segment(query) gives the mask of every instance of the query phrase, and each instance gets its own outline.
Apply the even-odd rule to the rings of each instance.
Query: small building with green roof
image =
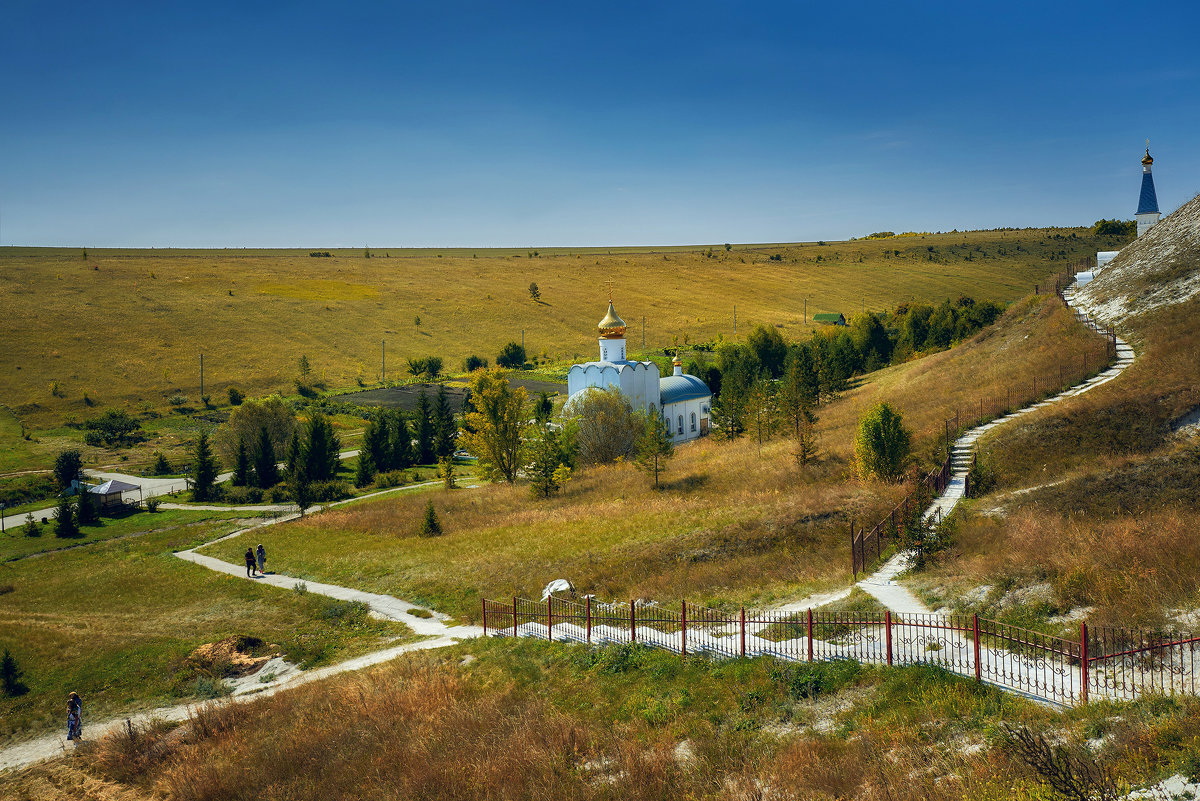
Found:
[[[847,326],[846,318],[840,313],[815,313],[812,318],[814,323],[819,323],[821,324]]]

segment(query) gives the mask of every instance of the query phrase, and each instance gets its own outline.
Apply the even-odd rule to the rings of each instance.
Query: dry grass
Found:
[[[1053,271],[1052,259],[1074,259],[1098,248],[1085,229],[965,233],[821,245],[740,246],[706,257],[702,248],[548,250],[533,259],[524,251],[392,251],[389,258],[364,259],[361,251],[337,251],[332,259],[310,258],[307,251],[92,250],[85,261],[75,249],[0,248],[0,339],[7,345],[0,355],[0,403],[42,428],[68,415],[91,416],[82,393],[101,404],[160,407],[177,391],[199,404],[199,352],[206,353],[206,391],[219,399],[231,383],[254,395],[291,388],[299,356],[307,354],[315,373],[335,386],[379,379],[380,341],[387,339],[391,377],[399,377],[404,356],[442,355],[452,369],[473,352],[493,360],[503,343],[524,337],[530,354],[560,360],[593,354],[595,321],[603,314],[604,280],[615,281],[619,310],[630,324],[633,344],[644,315],[648,348],[733,336],[733,305],[738,307],[739,333],[757,322],[780,325],[787,337],[805,336],[804,298],[809,312],[880,310],[910,299],[936,301],[964,294],[1006,302],[1024,294]],[[540,285],[543,302],[532,302],[527,289],[532,280]],[[64,397],[50,395],[55,381]]]

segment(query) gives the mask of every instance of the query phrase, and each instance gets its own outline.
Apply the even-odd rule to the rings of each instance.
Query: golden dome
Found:
[[[623,338],[626,331],[626,324],[616,313],[611,300],[610,301],[606,316],[599,322],[598,327],[603,338],[612,339],[616,339]]]
[[[1154,159],[1150,155],[1147,146],[1145,157],[1140,161],[1144,165],[1152,165]]]
[[[682,361],[680,356],[678,352],[674,356],[672,363],[675,366],[682,366]]]

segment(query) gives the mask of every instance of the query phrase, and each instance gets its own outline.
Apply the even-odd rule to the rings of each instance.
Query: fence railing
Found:
[[[1064,705],[1086,702],[1090,699],[1131,700],[1146,694],[1196,694],[1200,637],[1081,626],[1079,639],[1065,638],[974,616],[958,615],[839,612],[809,609],[801,611],[724,611],[681,603],[676,606],[555,598],[543,600],[482,601],[483,625],[486,635],[536,638],[593,645],[637,643],[677,653],[727,658],[767,656],[790,661],[821,661],[849,659],[868,664],[905,665],[929,664],[1006,689]]]

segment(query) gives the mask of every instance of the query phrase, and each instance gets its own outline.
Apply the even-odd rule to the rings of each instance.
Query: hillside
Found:
[[[200,399],[199,356],[205,355],[205,392],[217,400],[232,384],[252,395],[292,390],[299,357],[307,356],[315,378],[336,387],[378,382],[385,339],[388,379],[404,377],[405,358],[440,355],[452,371],[471,353],[493,360],[505,342],[524,340],[532,360],[573,360],[593,354],[595,322],[602,313],[609,281],[631,331],[630,346],[640,346],[644,318],[647,349],[734,337],[735,305],[739,335],[758,323],[778,325],[789,339],[807,335],[806,312],[881,310],[911,299],[934,301],[965,295],[1008,302],[1026,294],[1063,264],[1113,244],[1095,239],[1087,228],[955,233],[848,242],[691,248],[524,251],[370,251],[332,251],[330,258],[309,256],[309,251],[91,250],[0,248],[0,338],[6,346],[0,356],[0,401],[22,421],[40,428],[99,413],[93,408],[110,405],[163,410],[172,396],[183,396],[194,406]],[[540,287],[540,302],[530,299],[530,282]]]

